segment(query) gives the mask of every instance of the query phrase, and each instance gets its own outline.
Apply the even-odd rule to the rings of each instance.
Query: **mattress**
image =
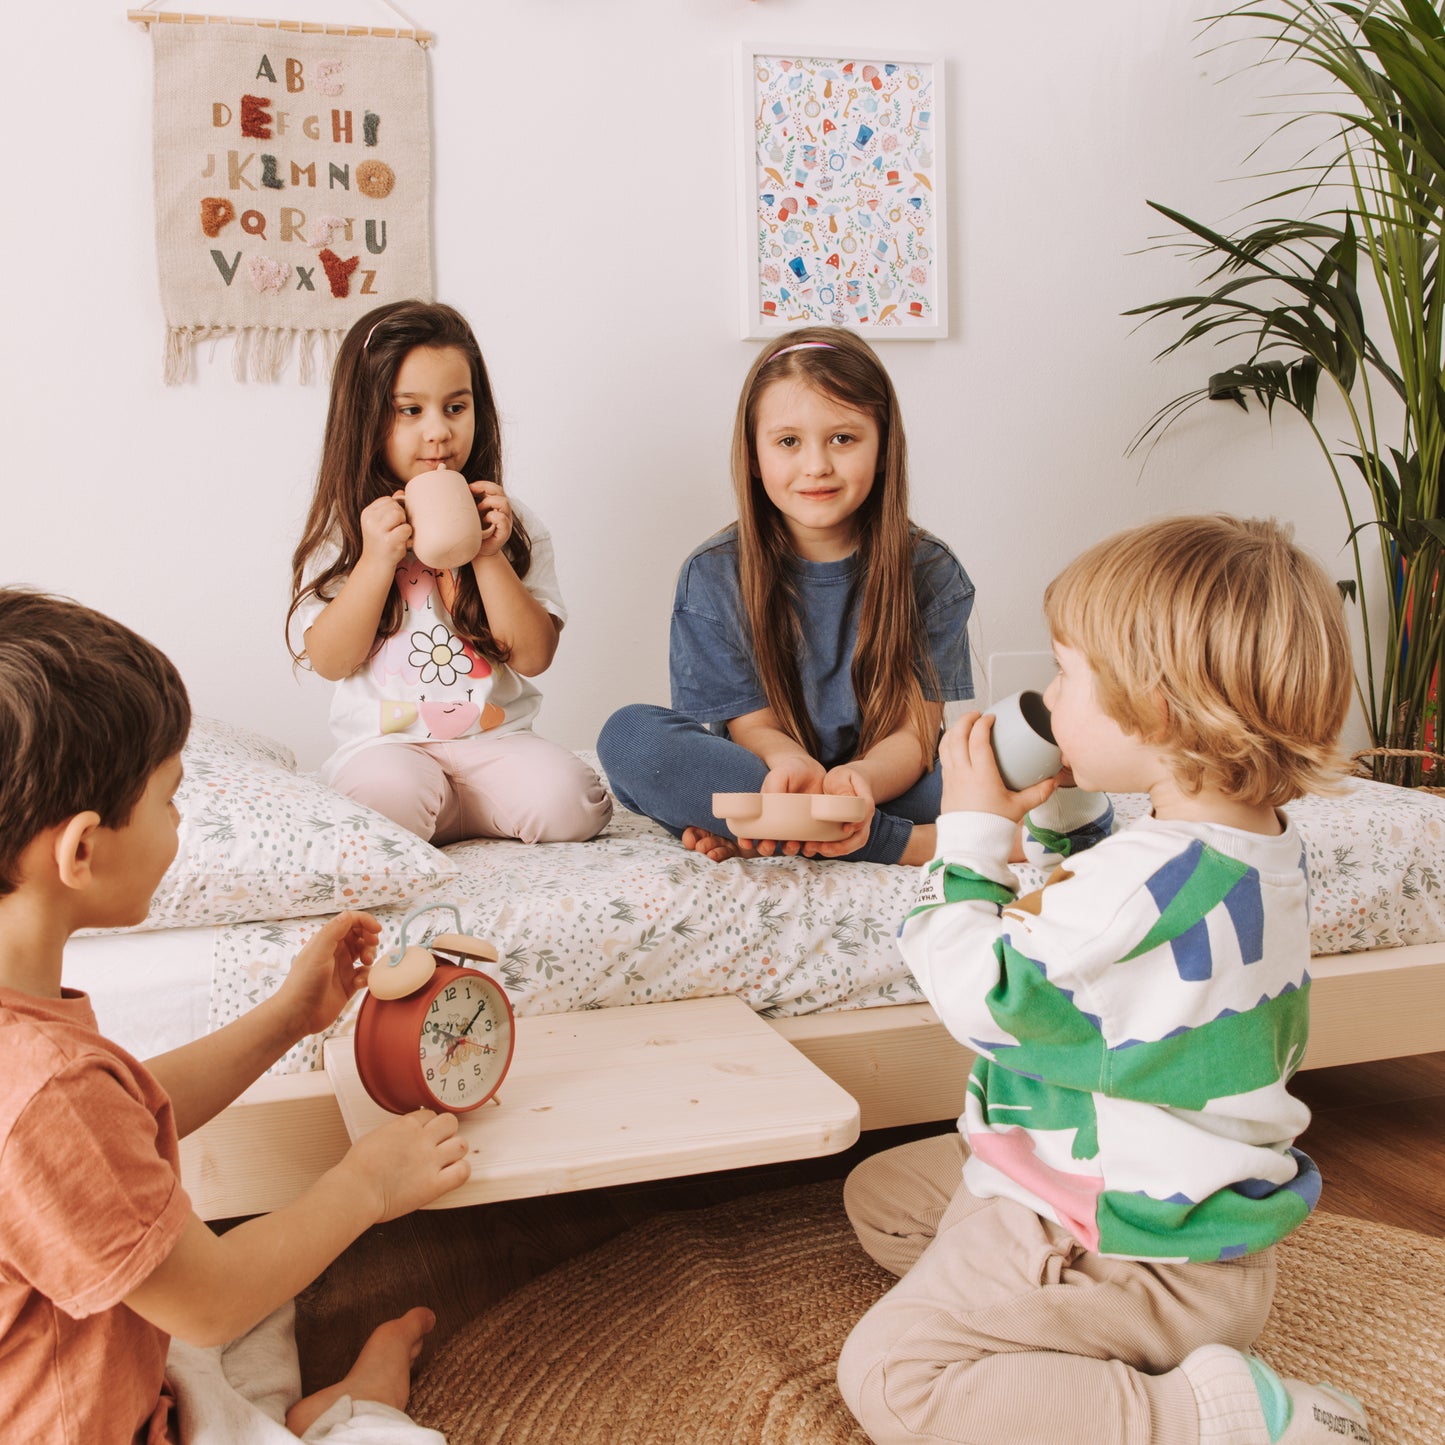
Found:
[[[916,871],[896,866],[794,859],[735,859],[719,865],[686,850],[651,821],[619,809],[604,836],[586,843],[530,846],[503,840],[468,841],[442,850],[456,869],[397,903],[371,909],[383,925],[383,947],[395,947],[408,912],[427,903],[453,903],[466,931],[491,939],[500,953],[492,970],[521,1014],[542,1014],[734,993],[767,1017],[923,1001],[897,950],[895,932],[916,890]],[[1357,780],[1337,796],[1304,798],[1289,807],[1304,840],[1311,878],[1311,945],[1316,956],[1445,940],[1445,897],[1440,868],[1445,832],[1445,798]],[[307,916],[75,938],[66,949],[66,982],[91,992],[103,1030],[144,1058],[238,1018],[279,985],[290,959],[320,923],[314,911]],[[293,1049],[272,1072],[319,1067],[320,1036]],[[455,926],[449,914],[440,911],[417,919],[407,934],[412,943]],[[1114,799],[1121,822],[1142,814],[1148,801],[1142,794]],[[1024,890],[1043,882],[1040,871],[1022,864],[1016,870]],[[332,1032],[352,1027],[353,1003]]]

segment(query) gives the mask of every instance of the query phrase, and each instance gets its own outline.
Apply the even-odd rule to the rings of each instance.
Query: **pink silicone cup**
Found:
[[[427,566],[440,571],[462,566],[476,556],[484,535],[475,501],[462,474],[439,468],[420,473],[408,482],[405,489],[407,515],[413,527],[412,552]]]

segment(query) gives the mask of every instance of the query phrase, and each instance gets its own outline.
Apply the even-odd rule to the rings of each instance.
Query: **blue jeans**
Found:
[[[678,838],[687,826],[699,826],[722,836],[734,836],[712,811],[713,792],[758,792],[769,769],[755,754],[683,714],[654,705],[638,704],[620,708],[604,724],[597,743],[598,756],[615,796],[628,810],[649,816]],[[936,823],[941,797],[941,771],[936,765],[905,793],[877,807],[866,845],[845,857],[854,861],[897,863],[901,859],[915,823]]]

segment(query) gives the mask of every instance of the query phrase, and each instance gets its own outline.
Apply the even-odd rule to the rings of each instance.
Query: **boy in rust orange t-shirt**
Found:
[[[0,1433],[6,1441],[152,1445],[181,1436],[165,1375],[169,1337],[214,1347],[244,1334],[291,1299],[366,1228],[425,1204],[463,1182],[469,1171],[453,1117],[419,1110],[368,1135],[293,1204],[217,1236],[195,1215],[180,1180],[178,1140],[219,1112],[295,1042],[330,1023],[366,978],[380,928],[369,915],[349,911],[325,924],[301,951],[282,987],[240,1021],[143,1064],[100,1035],[87,995],[61,986],[62,948],[76,929],[138,924],[177,847],[176,793],[191,714],[183,683],[165,655],[121,625],[73,602],[22,590],[0,589],[0,1060]],[[345,1380],[289,1406],[285,1426],[310,1440],[441,1440],[404,1416],[410,1368],[433,1317],[417,1308],[375,1331]]]

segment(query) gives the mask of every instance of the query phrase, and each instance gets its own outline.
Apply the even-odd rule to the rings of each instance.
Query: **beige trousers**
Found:
[[[876,1445],[941,1441],[971,1445],[1197,1445],[1198,1419],[1192,1388],[1176,1367],[1196,1347],[1216,1342],[1245,1350],[1265,1325],[1275,1286],[1275,1250],[1227,1262],[1171,1264],[1109,1259],[1087,1251],[1069,1232],[1011,1200],[974,1198],[960,1180],[967,1149],[957,1131],[877,1154],[854,1169],[845,1186],[845,1207],[866,1251],[901,1279],[860,1321],[845,1344],[837,1372],[842,1397]]]

